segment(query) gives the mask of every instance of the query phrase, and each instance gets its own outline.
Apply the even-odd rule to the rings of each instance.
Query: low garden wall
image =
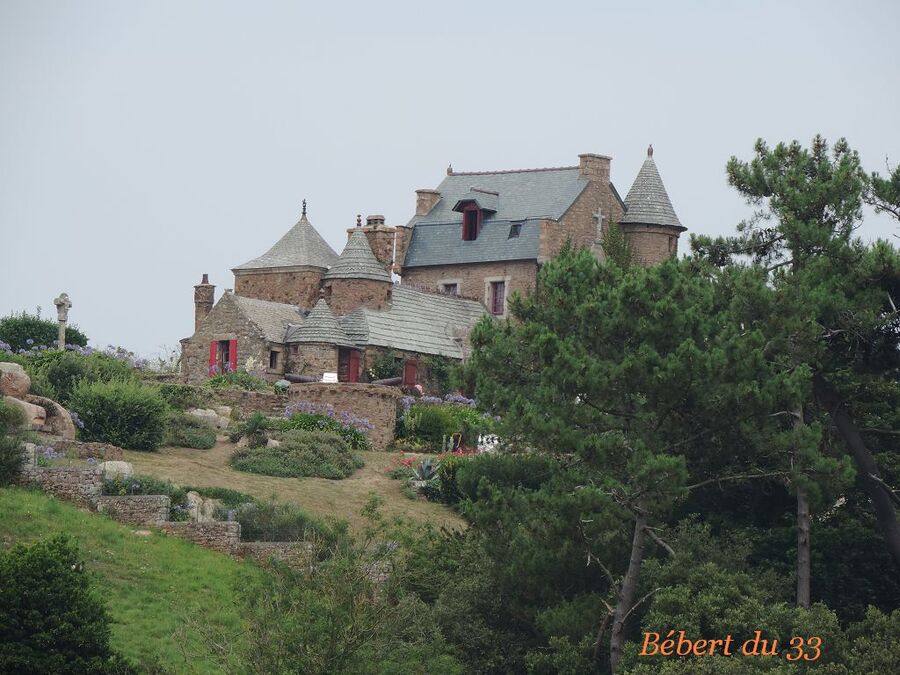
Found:
[[[223,404],[238,408],[244,413],[262,412],[271,415],[281,415],[288,404],[299,401],[331,404],[337,411],[347,411],[358,417],[367,419],[375,427],[370,433],[373,449],[382,450],[393,441],[398,401],[403,396],[399,388],[386,386],[360,383],[292,383],[286,395],[280,395],[268,392],[257,392],[223,389],[216,390],[215,395]]]
[[[163,495],[131,495],[127,496],[100,496],[97,500],[97,510],[102,513],[106,513],[118,521],[134,525],[149,525],[156,526],[168,520],[170,507],[170,497]]]
[[[208,522],[162,522],[157,526],[164,532],[188,540],[205,547],[227,553],[236,553],[240,545],[240,523],[227,521],[210,521]]]
[[[313,546],[308,542],[242,542],[236,554],[244,558],[249,558],[264,564],[272,560],[286,564],[297,569],[309,567],[312,562],[312,552]]]
[[[101,469],[94,467],[38,467],[36,460],[36,447],[32,444],[26,444],[22,469],[19,478],[19,483],[26,485],[36,485],[44,491],[67,501],[92,508],[102,493],[103,478]]]

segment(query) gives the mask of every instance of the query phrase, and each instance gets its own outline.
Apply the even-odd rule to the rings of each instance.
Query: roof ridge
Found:
[[[551,167],[520,169],[499,170],[489,171],[477,171],[465,172],[451,171],[446,175],[450,176],[493,175],[498,174],[521,173],[535,172],[552,171],[562,171],[566,170],[579,169],[579,166],[561,166],[559,167]]]

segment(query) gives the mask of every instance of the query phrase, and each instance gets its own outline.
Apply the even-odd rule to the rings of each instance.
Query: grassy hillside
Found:
[[[116,523],[105,516],[86,512],[41,493],[17,488],[0,488],[0,544],[5,548],[19,542],[27,543],[46,536],[65,533],[77,541],[88,569],[95,574],[95,582],[112,616],[112,645],[128,658],[159,663],[177,672],[218,672],[202,655],[199,639],[193,631],[185,630],[186,622],[237,632],[241,625],[236,591],[259,572],[251,565],[178,539]]]
[[[366,465],[344,480],[334,480],[319,478],[281,478],[237,471],[229,465],[228,460],[235,446],[228,442],[219,442],[211,449],[162,448],[156,452],[126,451],[124,458],[133,464],[136,473],[153,475],[179,484],[207,487],[214,486],[231,488],[265,500],[274,494],[278,501],[291,502],[318,516],[333,517],[348,521],[352,530],[359,532],[366,523],[360,514],[372,493],[383,497],[382,512],[386,517],[400,516],[412,521],[426,522],[438,527],[462,529],[465,522],[445,505],[423,500],[411,500],[402,494],[400,481],[390,479],[385,473],[402,455],[395,452],[359,452]]]

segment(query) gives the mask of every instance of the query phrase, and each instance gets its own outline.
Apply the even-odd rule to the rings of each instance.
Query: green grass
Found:
[[[205,626],[235,634],[241,629],[240,604],[236,592],[261,572],[253,566],[176,538],[166,536],[154,531],[148,536],[135,534],[135,528],[120,524],[100,514],[89,513],[41,493],[18,488],[2,488],[0,492],[0,543],[5,549],[16,543],[26,543],[64,532],[76,540],[88,569],[95,574],[95,584],[112,617],[112,645],[130,660],[157,662],[179,673],[222,672],[208,660],[194,626]]]

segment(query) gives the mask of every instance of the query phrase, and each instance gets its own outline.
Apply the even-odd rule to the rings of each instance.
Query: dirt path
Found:
[[[361,528],[365,522],[360,513],[373,492],[383,498],[382,513],[387,517],[401,516],[414,521],[430,523],[437,527],[460,528],[464,522],[447,507],[422,500],[411,500],[401,493],[401,481],[390,479],[385,472],[399,457],[398,453],[380,452],[360,452],[366,466],[342,481],[317,478],[279,478],[236,471],[229,466],[228,459],[235,446],[225,440],[208,450],[177,448],[162,448],[156,452],[124,451],[124,459],[132,463],[136,473],[154,475],[183,485],[228,487],[266,500],[274,495],[278,501],[293,502],[318,515],[336,517],[348,521],[354,530]]]

